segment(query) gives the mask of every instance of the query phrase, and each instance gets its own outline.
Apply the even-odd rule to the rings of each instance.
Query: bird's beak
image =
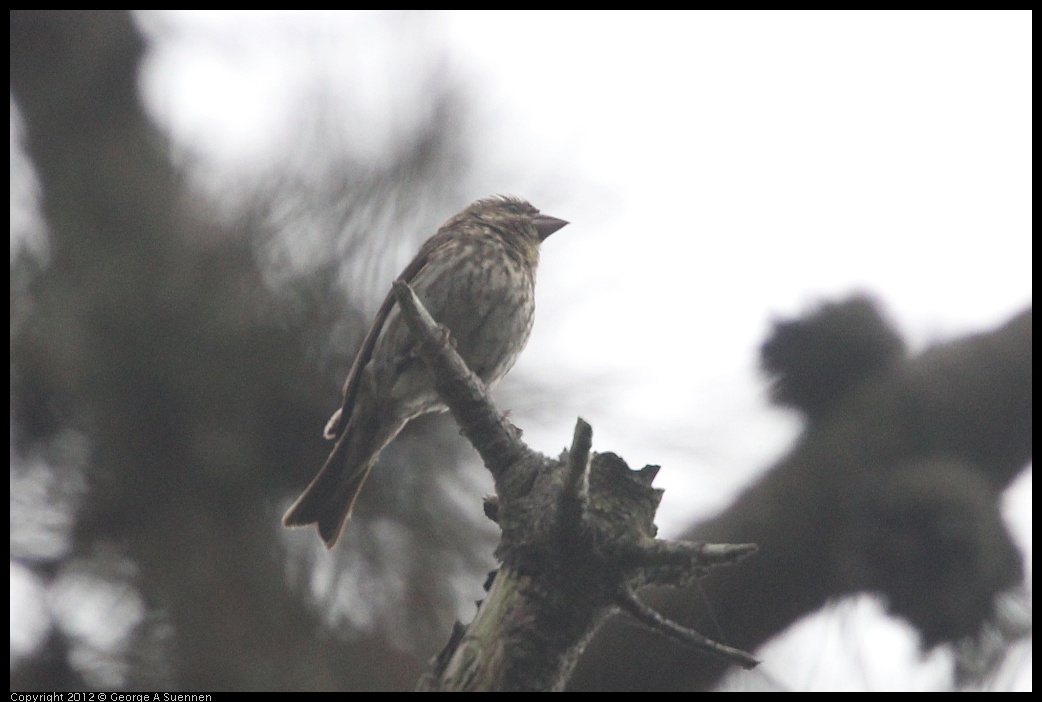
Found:
[[[543,214],[539,214],[534,217],[534,223],[541,242],[547,238],[552,234],[567,225],[567,221]]]

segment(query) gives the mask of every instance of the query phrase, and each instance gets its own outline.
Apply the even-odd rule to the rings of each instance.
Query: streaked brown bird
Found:
[[[455,348],[470,367],[489,387],[501,379],[513,365],[528,340],[534,317],[534,286],[540,243],[568,222],[542,214],[528,202],[514,197],[498,196],[477,201],[447,221],[424,245],[398,278],[410,284],[436,321],[450,329]],[[326,425],[325,438],[337,441],[323,468],[282,518],[284,527],[315,525],[327,547],[332,548],[344,528],[358,495],[380,452],[414,417],[447,409],[435,390],[428,369],[414,351],[415,346],[392,293],[387,295],[355,358],[343,388],[343,402]]]

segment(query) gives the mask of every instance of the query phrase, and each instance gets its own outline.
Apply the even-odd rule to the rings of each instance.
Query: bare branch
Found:
[[[621,593],[618,600],[618,606],[624,611],[649,628],[689,647],[718,657],[729,663],[738,665],[748,670],[758,666],[760,661],[747,653],[712,640],[696,631],[679,625],[669,620],[639,600],[632,591],[626,590]]]

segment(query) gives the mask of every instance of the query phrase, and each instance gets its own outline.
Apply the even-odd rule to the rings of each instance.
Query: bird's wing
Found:
[[[352,413],[363,369],[370,360],[376,343],[390,312],[396,302],[392,289],[385,297],[365,338],[354,359],[343,388],[341,406],[326,425],[324,436],[328,439],[339,439],[347,426]],[[450,238],[441,232],[425,242],[415,257],[399,275],[398,280],[410,283],[426,264],[432,253]]]

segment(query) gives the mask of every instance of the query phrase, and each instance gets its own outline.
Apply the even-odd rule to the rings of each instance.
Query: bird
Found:
[[[423,246],[397,279],[410,285],[436,321],[449,329],[454,346],[469,368],[490,388],[508,372],[527,343],[534,320],[534,286],[541,242],[569,222],[542,213],[527,201],[514,196],[500,195],[477,200],[445,222]],[[392,291],[384,300],[355,357],[343,387],[341,404],[325,426],[324,437],[336,442],[323,467],[282,518],[284,527],[300,527],[315,524],[326,547],[332,549],[343,531],[358,496],[381,451],[400,433],[409,421],[424,414],[445,411],[428,370],[415,351],[417,342],[411,337]]]

